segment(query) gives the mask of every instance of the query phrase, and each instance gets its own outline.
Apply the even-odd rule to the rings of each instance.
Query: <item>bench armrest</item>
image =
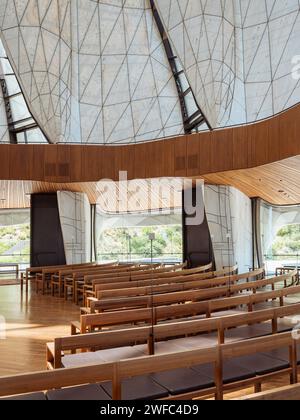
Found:
[[[71,335],[77,335],[78,330],[80,334],[81,329],[81,325],[79,321],[74,321],[72,322],[71,323]]]

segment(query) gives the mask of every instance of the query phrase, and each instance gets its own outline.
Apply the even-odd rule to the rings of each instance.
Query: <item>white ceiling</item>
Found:
[[[118,144],[140,142],[181,134],[183,130],[181,110],[174,80],[148,0],[1,0],[0,5],[0,33],[4,46],[34,117],[51,142]],[[299,54],[300,27],[299,0],[156,0],[155,2],[174,50],[184,70],[199,105],[212,127],[217,127],[250,122],[271,116],[300,102],[300,82],[292,77],[292,58]]]

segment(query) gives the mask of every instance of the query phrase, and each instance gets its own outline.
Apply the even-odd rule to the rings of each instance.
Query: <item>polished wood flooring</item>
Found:
[[[79,308],[70,302],[66,302],[62,299],[54,298],[47,296],[37,295],[34,291],[29,293],[27,299],[25,292],[21,295],[20,286],[0,286],[0,316],[4,316],[6,320],[6,340],[0,340],[0,376],[15,375],[13,374],[45,370],[46,364],[45,344],[57,337],[70,335],[70,322],[79,318]],[[289,379],[286,375],[263,386],[263,390],[274,389],[274,388],[284,386],[289,384]],[[245,390],[230,394],[225,396],[226,399],[238,397],[254,393],[253,387]]]
[[[24,372],[44,370],[46,367],[46,361],[45,344],[57,337],[70,335],[70,322],[79,319],[79,308],[70,302],[65,302],[64,300],[47,296],[37,295],[34,291],[29,293],[27,299],[25,292],[21,296],[20,286],[0,286],[0,315],[6,318],[6,340],[0,340],[0,376],[11,375]]]

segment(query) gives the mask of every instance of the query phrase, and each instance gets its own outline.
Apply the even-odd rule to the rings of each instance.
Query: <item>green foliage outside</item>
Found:
[[[181,261],[182,255],[182,228],[179,224],[174,226],[167,226],[119,229],[113,229],[105,231],[98,243],[98,256],[99,260],[124,260],[122,261],[147,258],[151,258],[151,244],[149,238],[149,233],[155,233],[155,239],[153,242],[153,257],[168,260],[175,258]]]
[[[288,225],[279,230],[275,239],[273,243],[272,249],[273,255],[295,255],[300,254],[300,225]]]
[[[20,225],[4,227],[0,227],[0,264],[9,263],[28,263],[30,258],[29,256],[30,252],[30,228],[29,224],[24,224]],[[10,256],[2,254],[6,254],[4,253],[13,254]]]

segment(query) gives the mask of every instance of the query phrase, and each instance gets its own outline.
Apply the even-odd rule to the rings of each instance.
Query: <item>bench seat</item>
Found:
[[[42,392],[39,392],[35,393],[25,394],[9,397],[0,398],[0,400],[7,401],[38,401],[47,400],[46,395]]]
[[[122,382],[122,400],[144,400],[148,399],[150,400],[168,397],[169,393],[166,389],[154,381],[150,375],[127,379]],[[108,395],[112,396],[112,385],[110,381],[106,383],[102,384],[103,389],[107,392]]]
[[[96,364],[94,365],[101,364],[107,362],[112,362],[127,359],[141,357],[146,355],[147,348],[146,344],[145,346],[141,345],[142,346],[125,347],[103,350],[94,352],[80,353],[72,355],[67,355],[62,358],[62,364],[64,368],[68,368],[86,366]]]
[[[111,400],[111,398],[99,384],[89,384],[91,385],[86,385],[56,390],[52,390],[48,391],[46,395],[48,400],[57,401],[61,400],[80,401],[102,401]]]
[[[223,380],[225,384],[253,378],[256,376],[261,376],[281,370],[289,368],[289,364],[288,351],[285,353],[278,352],[262,353],[254,355],[241,357],[225,361],[223,368]],[[214,381],[214,368],[212,364],[204,365],[192,367],[191,368],[203,375],[209,376]]]
[[[66,355],[62,357],[62,365],[66,368],[84,366],[106,362],[112,362],[125,359],[129,359],[148,355],[148,347],[145,343],[141,345],[131,346],[100,350],[95,352],[78,353],[71,355]],[[155,353],[156,355],[174,352],[174,353],[187,350],[192,350],[212,347],[218,344],[218,340],[217,333],[206,333],[208,334],[179,338],[155,343]],[[253,338],[270,335],[271,333],[271,327],[270,323],[262,323],[253,325],[240,327],[228,330],[225,333],[227,343]],[[287,324],[279,323],[277,331],[282,332],[288,330]],[[52,345],[51,351],[54,355],[54,349]]]
[[[289,362],[285,360],[278,359],[273,357],[272,353],[258,353],[258,354],[247,356],[243,356],[235,359],[235,363],[255,373],[255,375],[260,376],[276,372],[277,371],[289,368]]]
[[[198,372],[192,369],[186,368],[182,369],[177,369],[173,371],[165,372],[158,373],[151,375],[152,379],[158,384],[168,390],[171,395],[177,395],[181,394],[210,388],[214,387],[214,380],[206,375]]]
[[[86,353],[80,353],[72,355],[67,355],[62,358],[62,367],[67,368],[83,367],[85,366],[101,364],[105,361],[99,356],[97,352],[93,353],[94,352],[88,352]]]

